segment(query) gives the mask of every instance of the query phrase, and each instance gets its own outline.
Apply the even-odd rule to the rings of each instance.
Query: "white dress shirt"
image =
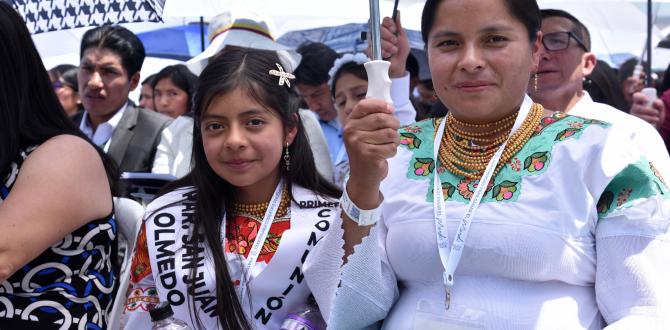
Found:
[[[126,103],[107,121],[99,124],[97,128],[94,130],[88,118],[88,112],[85,111],[79,126],[80,130],[97,145],[103,148],[106,153],[108,150],[113,133],[120,121],[127,107],[128,103]]]

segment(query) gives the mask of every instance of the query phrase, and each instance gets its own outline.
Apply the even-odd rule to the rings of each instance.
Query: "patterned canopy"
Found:
[[[32,34],[80,27],[108,25],[113,24],[135,22],[157,22],[161,21],[163,7],[166,0],[12,0],[10,1],[24,19],[29,30]]]

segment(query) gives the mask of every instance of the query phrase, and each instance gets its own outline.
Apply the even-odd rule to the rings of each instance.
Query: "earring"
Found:
[[[534,79],[533,77],[534,87],[534,91],[537,92],[538,90],[538,74],[536,73],[534,73]]]
[[[290,168],[290,159],[289,148],[288,150],[289,145],[288,142],[286,142],[284,154],[283,158],[285,163],[286,171],[289,172]]]

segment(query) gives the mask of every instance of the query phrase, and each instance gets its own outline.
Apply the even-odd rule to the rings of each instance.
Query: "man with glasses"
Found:
[[[665,177],[670,177],[670,157],[660,136],[653,126],[641,119],[602,103],[594,102],[587,92],[583,90],[583,82],[585,77],[591,74],[596,64],[596,56],[590,52],[591,41],[588,29],[574,16],[562,10],[546,9],[541,11],[542,17],[541,30],[543,35],[540,49],[537,76],[531,77],[528,92],[532,99],[549,109],[568,113],[576,116],[608,122],[620,128],[616,132],[628,135],[637,142],[644,154]],[[632,114],[651,111],[659,112],[652,107],[658,106],[657,102],[653,105],[635,103],[631,109]]]

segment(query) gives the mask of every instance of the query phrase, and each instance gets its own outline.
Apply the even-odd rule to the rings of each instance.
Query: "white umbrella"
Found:
[[[369,18],[369,6],[367,1],[361,0],[338,0],[332,1],[312,0],[174,0],[166,0],[163,10],[163,18],[168,19],[173,17],[192,16],[202,16],[208,18],[227,11],[249,11],[273,19],[274,25],[271,29],[277,37],[289,31],[341,25],[349,23],[366,23]],[[403,11],[403,25],[409,29],[420,30],[420,11],[416,8],[422,8],[426,0],[400,0],[399,10]],[[380,11],[382,16],[391,16],[393,7],[393,0],[380,0]]]
[[[598,58],[607,62],[616,68],[624,61],[633,56],[640,57],[644,49],[647,35],[647,23],[646,14],[631,2],[626,0],[591,0],[587,1],[565,0],[539,0],[538,3],[542,9],[560,9],[569,12],[585,24],[591,33],[592,45],[592,50]],[[659,28],[655,27],[652,30],[652,43],[656,44],[663,38]],[[663,68],[668,64],[655,62],[653,66],[657,68]]]

